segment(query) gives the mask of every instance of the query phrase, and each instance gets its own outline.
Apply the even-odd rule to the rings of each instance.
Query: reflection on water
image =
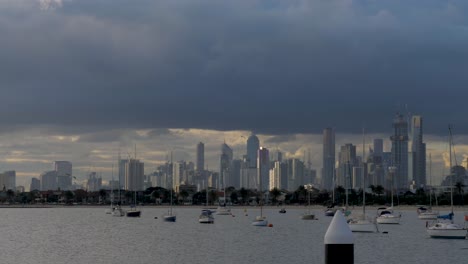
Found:
[[[268,209],[264,211],[273,227],[251,227],[251,220],[256,216],[256,209],[248,208],[249,216],[244,216],[243,208],[233,208],[234,217],[215,215],[215,225],[198,224],[199,208],[176,208],[177,223],[163,222],[161,218],[166,209],[143,207],[142,218],[113,217],[104,213],[105,208],[81,208],[1,209],[0,226],[0,249],[1,263],[173,263],[269,263],[323,263],[323,238],[331,218],[323,216],[323,212],[317,211],[318,221],[305,221],[300,219],[302,209],[288,209],[286,214],[279,214],[277,209]],[[388,234],[355,234],[355,263],[464,263],[468,245],[468,240],[446,240],[430,239],[425,232],[425,222],[417,219],[415,211],[404,211],[400,225],[392,225],[380,226],[380,231],[388,231]],[[462,224],[462,215],[458,214],[457,221]]]

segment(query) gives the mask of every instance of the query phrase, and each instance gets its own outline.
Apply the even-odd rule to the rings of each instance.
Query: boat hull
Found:
[[[336,211],[337,210],[331,209],[325,211],[325,216],[328,216],[333,217]]]
[[[467,234],[467,230],[462,228],[460,229],[435,229],[427,228],[427,232],[431,238],[435,238],[452,239],[466,239]]]
[[[365,220],[357,220],[355,221],[350,221],[348,224],[351,231],[353,232],[372,233],[377,232],[376,225],[373,223],[369,221]]]
[[[214,222],[214,218],[199,218],[199,223],[204,224],[213,224]]]
[[[262,220],[255,220],[252,222],[252,226],[266,226],[268,225],[268,221],[264,219]]]
[[[166,215],[164,216],[163,217],[163,221],[168,222],[176,222],[176,216],[174,215]]]
[[[139,210],[135,211],[127,211],[126,214],[127,217],[140,217],[141,215],[141,211],[137,211]]]
[[[304,220],[314,220],[316,219],[314,214],[305,214],[301,216],[301,219]]]
[[[434,212],[427,212],[425,213],[420,213],[418,216],[419,219],[426,220],[434,220],[438,218],[439,214]]]
[[[125,214],[124,210],[123,210],[120,208],[116,208],[112,211],[111,215],[114,217],[121,217],[125,216]]]
[[[385,215],[387,216],[383,216],[377,217],[376,222],[379,224],[399,224],[400,220],[400,217],[391,215],[393,216]]]

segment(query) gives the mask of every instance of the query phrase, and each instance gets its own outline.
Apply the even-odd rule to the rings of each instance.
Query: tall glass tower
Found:
[[[196,169],[198,172],[202,172],[204,169],[204,143],[200,142],[197,144],[196,161]]]
[[[257,166],[257,152],[260,146],[258,137],[252,133],[247,140],[247,156],[249,168],[256,168]]]
[[[335,132],[333,128],[325,128],[323,132],[323,159],[322,176],[322,180],[323,188],[329,190],[333,189],[334,180],[335,160]]]
[[[407,189],[409,185],[408,178],[408,123],[402,114],[398,113],[397,114],[393,122],[393,134],[390,138],[392,142],[392,148],[391,152],[392,156],[392,166],[396,166],[396,173],[393,180],[393,185],[396,190]]]
[[[412,158],[413,180],[415,181],[417,188],[426,186],[426,146],[423,142],[423,120],[421,116],[412,116],[411,124],[412,144],[412,149],[413,160]]]

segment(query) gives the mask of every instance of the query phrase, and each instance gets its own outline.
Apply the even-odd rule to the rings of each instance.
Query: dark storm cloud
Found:
[[[11,1],[0,2],[0,35],[2,39],[0,54],[0,86],[3,92],[0,102],[0,121],[4,125],[50,125],[87,128],[91,131],[111,128],[198,128],[224,130],[242,129],[272,134],[319,133],[325,126],[335,126],[338,132],[359,133],[364,125],[369,132],[387,132],[391,130],[391,121],[396,111],[409,112],[424,115],[427,132],[444,134],[447,123],[456,123],[459,133],[468,133],[468,123],[464,122],[468,63],[467,3],[463,1],[350,1],[339,0],[321,1],[149,1],[57,1],[53,9],[42,10],[30,1]]]

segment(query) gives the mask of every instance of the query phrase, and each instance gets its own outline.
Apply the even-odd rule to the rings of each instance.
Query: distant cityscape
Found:
[[[205,144],[200,142],[193,147],[196,157],[195,162],[182,160],[173,161],[172,153],[168,153],[165,163],[159,166],[153,171],[145,173],[144,163],[137,158],[118,158],[115,177],[104,184],[98,172],[90,171],[84,183],[76,184],[71,161],[55,161],[52,170],[43,172],[36,178],[32,178],[28,189],[41,191],[60,190],[64,191],[82,189],[93,192],[101,190],[118,189],[130,191],[142,191],[152,187],[171,188],[177,192],[183,190],[198,191],[208,188],[220,190],[229,187],[266,191],[274,188],[291,192],[304,185],[311,184],[317,189],[331,190],[339,186],[350,189],[362,189],[365,180],[365,187],[379,185],[388,190],[392,188],[401,192],[410,191],[414,192],[420,188],[426,189],[430,187],[429,176],[427,169],[428,157],[423,136],[423,117],[418,115],[408,117],[397,113],[392,122],[393,132],[388,139],[376,138],[371,142],[364,142],[365,131],[363,131],[362,154],[355,153],[358,144],[348,143],[340,146],[336,156],[335,129],[330,127],[323,130],[323,163],[319,178],[316,170],[312,168],[310,151],[304,154],[302,159],[294,158],[285,158],[283,153],[277,149],[273,150],[262,147],[259,138],[253,133],[247,138],[245,153],[241,159],[235,159],[232,148],[225,142],[220,146],[219,167],[216,171],[205,168]],[[462,161],[463,165],[454,164],[451,175],[446,175],[442,182],[435,182],[431,185],[446,186],[457,183],[468,186],[468,177],[466,172],[468,161]],[[0,174],[0,184],[4,190],[25,191],[25,186],[16,186],[16,172],[12,170]],[[391,151],[384,152],[384,140],[391,140]],[[389,167],[395,167],[395,173],[389,173]]]

